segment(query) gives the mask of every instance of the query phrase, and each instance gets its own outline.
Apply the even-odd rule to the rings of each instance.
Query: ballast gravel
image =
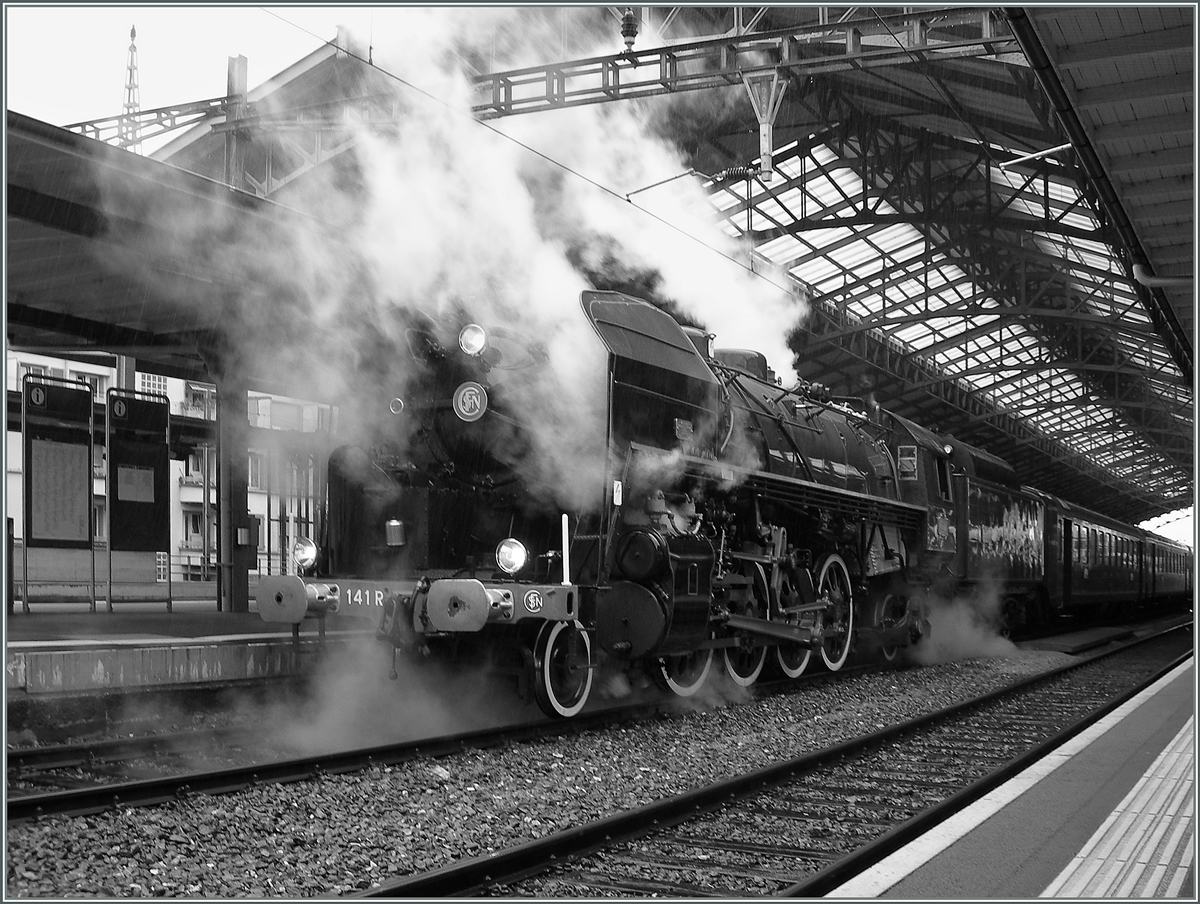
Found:
[[[6,897],[308,897],[344,894],[386,880],[511,846],[930,712],[1069,662],[1067,654],[1012,649],[1004,655],[843,677],[797,693],[748,702],[713,702],[640,724],[482,750],[283,785],[264,785],[220,796],[201,795],[155,808],[121,809],[83,818],[48,818],[7,827]]]

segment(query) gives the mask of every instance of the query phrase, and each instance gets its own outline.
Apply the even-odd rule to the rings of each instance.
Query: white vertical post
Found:
[[[563,572],[562,585],[567,586],[571,585],[570,576],[569,547],[569,523],[567,514],[563,512],[561,521],[562,527],[562,552]]]

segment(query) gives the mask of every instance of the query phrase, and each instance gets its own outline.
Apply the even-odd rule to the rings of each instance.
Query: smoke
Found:
[[[1002,600],[998,583],[984,582],[968,594],[948,599],[931,596],[928,601],[927,609],[930,626],[929,634],[913,647],[907,648],[908,659],[918,664],[929,665],[971,658],[998,658],[1019,655],[1017,646],[999,633]]]
[[[625,271],[662,296],[687,320],[715,333],[718,346],[754,348],[763,352],[785,382],[796,380],[784,334],[807,313],[802,303],[786,289],[786,278],[777,272],[762,276],[746,268],[747,249],[722,229],[698,177],[684,175],[690,168],[677,148],[659,136],[653,114],[656,106],[621,103],[573,108],[536,116],[515,117],[498,124],[505,132],[546,156],[529,155],[521,161],[528,183],[538,186],[538,211],[543,228],[562,238],[587,271]],[[562,176],[558,163],[580,177]]]
[[[603,349],[580,310],[579,294],[597,274],[616,265],[637,274],[688,319],[716,333],[720,345],[759,348],[786,381],[793,376],[785,335],[805,312],[788,291],[746,270],[747,250],[721,228],[696,175],[675,179],[689,167],[670,137],[672,122],[704,109],[698,100],[654,104],[610,103],[480,123],[472,117],[469,72],[618,51],[619,27],[606,9],[422,8],[377,8],[370,38],[376,71],[364,65],[344,88],[347,95],[389,93],[394,125],[359,124],[351,148],[288,184],[266,211],[187,201],[193,191],[183,179],[177,193],[102,167],[99,186],[109,226],[104,264],[149,288],[169,282],[181,334],[198,336],[217,371],[254,380],[282,395],[337,403],[341,438],[370,445],[383,424],[395,429],[386,402],[405,393],[409,378],[401,312],[412,309],[434,316],[464,309],[483,324],[500,324],[546,347],[545,379],[518,399],[536,441],[521,461],[530,485],[546,486],[548,496],[578,509],[594,492],[583,492],[575,475],[601,461],[604,426]],[[136,297],[126,323],[137,324]],[[173,278],[182,272],[198,278],[183,283]],[[368,36],[354,36],[361,53]]]
[[[488,660],[449,663],[438,657],[422,658],[397,654],[393,660],[390,646],[369,636],[359,636],[326,647],[311,683],[311,692],[301,704],[291,700],[260,714],[259,721],[273,741],[302,753],[370,746],[485,729],[520,721],[540,712],[519,698],[514,682],[497,680]],[[389,678],[394,664],[397,678]]]

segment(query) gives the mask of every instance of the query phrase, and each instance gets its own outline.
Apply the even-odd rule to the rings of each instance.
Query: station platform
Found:
[[[926,834],[887,857],[870,870],[830,892],[826,897],[897,898],[910,900],[1061,897],[1084,898],[1179,898],[1196,900],[1195,861],[1195,665],[1191,659],[1054,752]]]
[[[102,601],[93,613],[88,603],[46,604],[8,614],[5,623],[6,698],[111,692],[291,676],[299,673],[305,660],[304,653],[315,647],[342,642],[350,636],[372,635],[377,625],[364,618],[331,614],[322,619],[306,619],[295,631],[289,624],[266,624],[255,611],[243,613],[219,612],[211,599],[200,601],[174,600],[168,613],[165,602],[123,602],[109,611]]]

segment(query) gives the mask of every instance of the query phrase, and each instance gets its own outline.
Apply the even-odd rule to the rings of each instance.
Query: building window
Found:
[[[215,387],[189,382],[185,386],[185,394],[182,413],[188,416],[204,419],[212,419],[215,415]]]
[[[146,373],[140,373],[139,378],[141,391],[149,393],[167,394],[167,378],[161,375]]]
[[[250,452],[248,460],[248,470],[247,485],[249,489],[261,490],[266,489],[265,479],[266,479],[264,456],[260,453],[256,452]]]
[[[193,549],[204,549],[205,526],[203,509],[198,506],[184,505],[183,510],[183,543],[186,548]],[[209,548],[215,549],[214,520],[214,514],[210,511],[208,524]]]
[[[72,375],[76,381],[89,385],[92,389],[94,398],[103,402],[108,386],[108,379],[105,375],[77,372]]]
[[[303,430],[303,408],[299,405],[276,401],[272,401],[270,407],[270,425],[272,429],[298,431]]]
[[[46,366],[34,364],[26,364],[22,363],[20,366],[20,378],[24,379],[24,376],[28,374],[36,376],[44,376],[48,375],[48,370]]]
[[[92,508],[93,524],[93,536],[95,541],[104,541],[107,537],[107,528],[106,507],[105,500],[97,498],[93,500]]]
[[[204,482],[205,472],[206,449],[202,447],[193,450],[185,460],[184,465],[184,483],[191,485],[200,485]],[[216,482],[209,466],[208,485],[212,485]],[[215,455],[208,460],[215,462]]]
[[[270,399],[266,397],[247,397],[247,414],[249,423],[254,427],[267,428],[270,424]]]

